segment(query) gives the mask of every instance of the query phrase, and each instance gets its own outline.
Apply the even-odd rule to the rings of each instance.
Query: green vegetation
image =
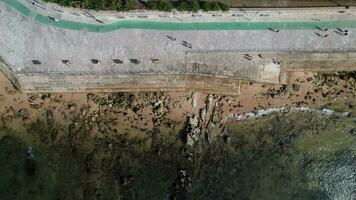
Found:
[[[176,6],[177,10],[182,11],[189,11],[198,12],[196,11],[200,10],[200,3],[196,0],[189,0],[191,1],[185,0],[181,0],[183,1],[178,1],[176,4]]]
[[[214,2],[211,3],[205,2],[202,4],[202,10],[206,11],[211,10],[215,11],[220,10],[220,7],[218,3]]]
[[[195,0],[180,0],[176,2],[172,3],[168,0],[160,0],[156,1],[150,1],[146,6],[147,9],[163,11],[170,11],[174,8],[178,10],[179,11],[186,11],[197,12],[198,10],[209,11],[218,11],[220,10],[225,11],[229,10],[229,6],[226,4],[218,2],[199,1]]]
[[[166,133],[159,130],[143,131],[141,138],[131,138],[122,131],[102,133],[95,129],[88,131],[88,127],[81,125],[82,119],[77,119],[78,123],[69,125],[69,129],[57,127],[50,117],[46,122],[39,121],[28,126],[27,135],[31,138],[21,139],[22,134],[0,127],[0,199],[78,199],[166,199],[170,197],[178,199],[284,199],[329,199],[329,194],[338,199],[347,199],[340,190],[346,195],[353,191],[356,181],[350,178],[355,168],[353,161],[356,157],[356,139],[353,127],[354,119],[335,117],[325,117],[310,113],[292,113],[272,116],[262,119],[228,124],[229,141],[219,137],[215,141],[201,149],[186,146],[182,143],[178,133]],[[178,171],[183,169],[191,181],[191,186],[182,189]],[[333,188],[332,184],[339,185],[336,191],[324,188]],[[31,145],[33,157],[29,156],[28,150]],[[190,157],[186,152],[191,152]],[[332,174],[338,177],[333,178]]]
[[[137,8],[138,2],[137,0],[44,0],[48,2],[58,3],[59,5],[66,6],[81,8],[97,10],[111,10],[126,11],[130,10],[135,9]]]
[[[226,11],[230,8],[228,5],[220,2],[208,1],[186,0],[180,0],[173,3],[169,0],[164,0],[150,1],[146,3],[142,2],[140,3],[136,0],[44,0],[50,2],[57,3],[63,6],[68,6],[82,8],[97,10],[111,10],[126,11],[143,7],[147,9],[154,10],[164,11],[168,12],[175,8],[180,11],[191,11],[196,12],[200,9],[206,11],[217,11],[219,10]]]
[[[174,8],[172,3],[168,0],[161,0],[157,1],[151,1],[147,3],[146,8],[152,10],[166,11],[170,11]]]

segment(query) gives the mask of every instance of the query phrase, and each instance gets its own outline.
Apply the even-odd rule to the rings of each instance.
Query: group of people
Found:
[[[342,36],[347,36],[349,33],[350,32],[346,29],[336,28],[336,30],[332,31],[335,33]],[[320,37],[324,38],[328,37],[328,34],[325,33],[325,34],[317,32],[315,32],[316,35]],[[325,32],[329,31],[328,30],[328,28],[325,28],[323,29],[319,27],[314,27],[320,31]]]

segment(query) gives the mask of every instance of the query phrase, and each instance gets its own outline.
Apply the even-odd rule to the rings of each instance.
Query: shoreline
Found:
[[[261,117],[270,116],[268,115],[274,114],[296,112],[315,112],[322,115],[326,116],[330,116],[351,117],[353,113],[349,112],[337,112],[333,110],[324,108],[322,109],[318,109],[307,107],[302,106],[300,107],[287,107],[271,108],[258,110],[254,112],[250,112],[242,114],[231,114],[225,117],[223,120],[224,123],[229,122],[235,121],[250,120],[258,119]]]

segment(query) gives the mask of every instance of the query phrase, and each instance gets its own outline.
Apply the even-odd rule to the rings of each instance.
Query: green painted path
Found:
[[[192,22],[188,23],[182,22],[167,22],[145,21],[140,21],[122,20],[108,24],[102,24],[102,25],[63,20],[55,21],[44,15],[34,12],[17,0],[0,0],[0,1],[11,7],[23,15],[33,19],[37,22],[46,25],[61,28],[72,30],[81,30],[86,29],[90,32],[99,32],[103,33],[113,31],[120,29],[140,29],[163,30],[265,30],[269,28],[284,30],[313,29],[317,26],[320,27],[337,28],[356,28],[356,20],[338,21],[311,21],[289,22]]]

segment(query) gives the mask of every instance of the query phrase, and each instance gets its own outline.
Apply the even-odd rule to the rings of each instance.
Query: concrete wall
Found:
[[[238,95],[239,88],[242,81],[246,81],[285,84],[287,79],[286,75],[288,71],[302,70],[313,71],[327,71],[350,70],[356,70],[356,52],[332,53],[328,52],[324,53],[304,53],[300,52],[288,53],[246,52],[204,52],[195,53],[191,52],[187,54],[186,72],[178,74],[127,74],[127,75],[111,73],[104,74],[76,73],[16,73],[12,71],[10,67],[3,62],[0,66],[13,83],[24,92],[82,92],[97,91],[101,92],[124,91],[182,91],[195,90],[234,95]],[[225,71],[224,65],[219,65],[219,61],[226,58],[235,58],[239,60],[230,63],[236,63],[236,67],[240,69],[239,74],[229,74],[229,71]],[[247,53],[253,59],[241,62],[237,62]],[[274,59],[274,63],[269,61],[272,58]],[[262,63],[265,59],[270,62]],[[259,66],[255,68],[252,66]]]

